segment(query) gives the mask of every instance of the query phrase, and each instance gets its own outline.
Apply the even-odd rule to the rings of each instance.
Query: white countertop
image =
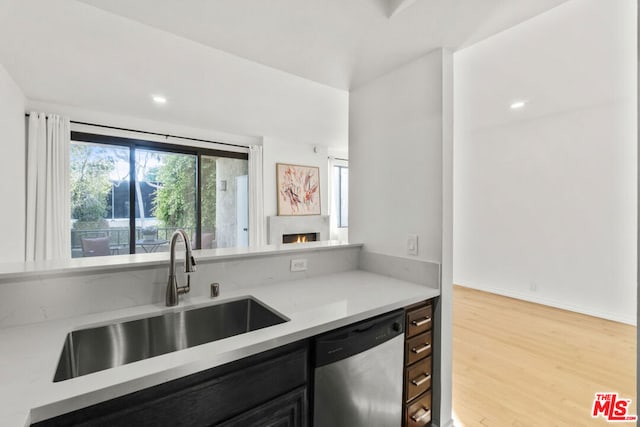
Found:
[[[121,310],[4,329],[0,330],[1,355],[0,366],[0,418],[2,425],[13,426],[26,425],[152,386],[306,338],[439,295],[439,290],[362,271],[341,273],[228,292],[222,287],[220,296],[214,300],[207,298],[193,299],[189,305],[170,308],[159,305],[140,306]],[[111,323],[115,320],[129,320],[181,309],[215,304],[250,294],[291,320],[285,323],[137,362],[56,383],[52,381],[66,334],[72,330]]]

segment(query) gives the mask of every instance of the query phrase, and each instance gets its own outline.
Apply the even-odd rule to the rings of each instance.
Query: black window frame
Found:
[[[75,131],[71,131],[71,141],[125,147],[129,148],[129,254],[136,254],[136,222],[135,209],[136,205],[135,194],[136,176],[135,169],[136,149],[151,150],[168,153],[192,155],[196,155],[196,224],[194,248],[201,249],[201,231],[202,223],[201,201],[202,183],[201,168],[202,156],[213,157],[221,157],[248,160],[248,153],[229,151],[193,146],[152,141],[141,139],[107,135]]]

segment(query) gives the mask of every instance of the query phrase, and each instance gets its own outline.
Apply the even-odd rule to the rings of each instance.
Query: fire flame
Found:
[[[306,236],[302,235],[298,235],[297,239],[295,243],[303,243],[307,242]]]

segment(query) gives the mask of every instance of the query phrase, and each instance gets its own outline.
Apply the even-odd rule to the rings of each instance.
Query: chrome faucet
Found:
[[[190,292],[190,277],[189,273],[196,271],[196,264],[195,259],[192,254],[192,250],[190,242],[184,230],[178,228],[172,235],[170,243],[170,260],[168,282],[166,290],[166,306],[174,306],[178,304],[179,300],[178,295]],[[187,284],[184,286],[178,286],[177,279],[175,273],[175,248],[178,237],[182,237],[185,245],[185,251],[184,270],[187,275]]]

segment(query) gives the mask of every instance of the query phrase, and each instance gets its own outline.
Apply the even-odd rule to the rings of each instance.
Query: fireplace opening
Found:
[[[319,233],[298,233],[294,234],[282,234],[282,244],[294,243],[298,243],[313,242],[318,240]]]

